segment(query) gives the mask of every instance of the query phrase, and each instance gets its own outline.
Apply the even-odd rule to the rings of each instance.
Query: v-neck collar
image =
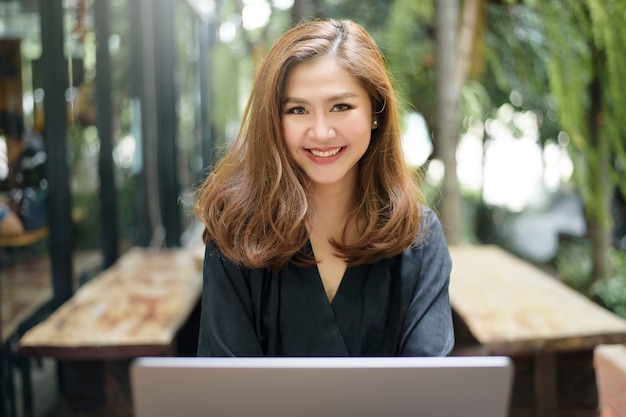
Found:
[[[318,336],[323,339],[316,339],[316,343],[322,343],[328,348],[334,350],[333,356],[346,356],[350,355],[347,342],[342,330],[341,321],[327,297],[320,277],[316,265],[311,265],[305,268],[300,268],[290,263],[290,269],[293,268],[294,277],[300,277],[298,286],[301,286],[300,294],[306,297],[306,299],[294,299],[290,302],[301,303],[296,307],[291,307],[303,311],[309,311],[304,320],[305,323],[319,325],[323,331]],[[338,299],[336,295],[334,301]]]
[[[326,294],[326,290],[317,263],[311,266],[318,283],[318,287],[323,296],[325,301],[332,307],[334,302],[337,298],[340,293],[346,279],[350,274],[351,266],[346,266],[337,289],[334,296],[332,300],[329,300]],[[315,254],[310,240],[307,240],[304,250],[305,253],[315,259]]]

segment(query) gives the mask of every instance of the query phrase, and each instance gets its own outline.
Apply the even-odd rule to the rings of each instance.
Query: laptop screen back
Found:
[[[504,357],[387,358],[162,358],[138,358],[131,367],[131,383],[136,417],[170,417],[174,416],[197,417],[288,417],[403,417],[414,416],[437,417],[505,417],[508,413],[513,373],[511,359]]]

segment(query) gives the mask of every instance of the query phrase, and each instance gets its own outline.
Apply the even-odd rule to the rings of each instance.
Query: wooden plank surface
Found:
[[[42,257],[23,264],[7,267],[0,272],[1,297],[2,343],[12,336],[20,324],[42,307],[52,298],[52,286],[50,276],[50,263],[48,257]]]
[[[51,264],[48,256],[40,256],[15,265],[5,266],[0,270],[1,299],[0,303],[2,324],[2,343],[12,336],[19,326],[52,299]],[[102,263],[100,251],[78,251],[73,254],[74,258],[74,270],[77,274],[81,272],[97,269]]]
[[[602,416],[626,417],[626,345],[601,345],[596,347],[594,351],[594,362],[598,384],[598,391],[600,403],[600,408],[603,412]]]
[[[456,313],[461,317],[473,335],[489,354],[531,353],[540,350],[571,350],[589,348],[602,343],[626,343],[626,321],[603,308],[536,267],[510,254],[498,246],[454,246],[450,248],[453,264],[450,287],[451,304]]]
[[[20,351],[29,356],[50,356],[62,359],[103,359],[126,358],[140,355],[163,354],[169,349],[177,332],[192,310],[200,297],[202,280],[193,251],[186,249],[158,249],[132,248],[111,267],[95,277],[76,292],[74,296],[50,316],[47,320],[26,333],[20,341]]]

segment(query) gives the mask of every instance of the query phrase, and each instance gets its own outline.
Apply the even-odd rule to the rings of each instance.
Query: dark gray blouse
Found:
[[[207,244],[204,264],[202,306],[198,348],[198,356],[446,356],[453,348],[454,338],[448,289],[451,266],[451,260],[440,222],[434,212],[425,208],[422,229],[426,233],[415,247],[406,249],[402,254],[376,263],[347,268],[333,301],[329,302],[316,266],[302,268],[289,263],[277,272],[263,269],[250,270],[236,265],[224,257],[214,243]]]

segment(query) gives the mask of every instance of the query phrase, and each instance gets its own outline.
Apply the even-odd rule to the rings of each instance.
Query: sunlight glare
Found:
[[[421,167],[427,160],[433,150],[432,142],[423,116],[419,113],[411,112],[404,118],[404,131],[402,137],[402,145],[406,160],[409,165],[413,167]]]
[[[483,196],[486,203],[493,205],[505,207],[512,211],[518,212],[524,209],[535,194],[542,186],[543,162],[541,148],[535,141],[526,139],[517,139],[508,132],[501,132],[497,139],[491,139],[487,141],[485,153],[484,182]]]
[[[544,147],[544,162],[545,166],[544,171],[544,182],[547,188],[551,191],[557,191],[563,183],[569,181],[573,173],[573,164],[566,149],[550,140]]]
[[[429,162],[426,175],[426,178],[428,182],[434,185],[439,185],[443,180],[445,173],[445,168],[444,163],[438,159],[434,159]]]
[[[265,0],[244,0],[244,6],[242,12],[243,27],[247,30],[252,30],[264,27],[269,21],[271,14],[271,5]]]
[[[188,0],[190,4],[203,19],[207,19],[216,12],[216,5],[214,0]]]
[[[237,31],[237,26],[235,22],[231,19],[229,19],[222,23],[219,28],[219,38],[221,42],[226,43],[230,43],[236,39]]]
[[[115,162],[116,166],[123,168],[129,168],[132,164],[134,159],[136,147],[136,142],[134,136],[128,135],[120,139],[113,152],[113,158]]]
[[[282,10],[286,10],[292,7],[294,3],[294,0],[273,0],[272,3],[276,8]]]
[[[462,137],[457,148],[457,173],[460,183],[464,188],[475,191],[479,191],[483,185],[483,145],[482,141],[483,135],[483,125],[480,120],[473,122],[468,131]]]

